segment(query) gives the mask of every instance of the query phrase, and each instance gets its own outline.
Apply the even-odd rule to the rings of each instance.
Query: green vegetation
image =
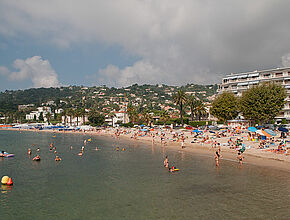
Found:
[[[178,90],[176,94],[174,94],[173,99],[176,105],[179,106],[180,114],[181,123],[182,125],[184,124],[183,119],[183,113],[184,109],[183,109],[187,99],[184,91],[182,90]]]
[[[226,122],[224,121],[235,119],[238,115],[238,99],[234,94],[229,92],[225,92],[225,93],[220,94],[212,103],[211,109],[210,110],[211,114],[217,118],[221,121]]]
[[[241,98],[240,103],[240,109],[244,117],[249,120],[255,123],[265,123],[269,121],[274,119],[279,113],[282,110],[285,103],[286,93],[285,88],[278,84],[272,83],[264,83],[260,85],[255,86],[244,92]]]

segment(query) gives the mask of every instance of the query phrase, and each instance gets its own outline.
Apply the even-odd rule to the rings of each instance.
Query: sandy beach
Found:
[[[226,145],[229,138],[235,139],[238,138],[242,139],[247,147],[245,152],[243,153],[244,159],[243,164],[250,164],[267,167],[290,172],[290,160],[289,149],[288,154],[284,153],[283,154],[279,153],[271,152],[266,149],[258,149],[259,142],[248,141],[247,137],[247,133],[243,133],[233,136],[224,137],[211,139],[210,143],[191,143],[194,139],[191,134],[191,133],[187,131],[183,131],[185,137],[187,137],[184,142],[184,148],[181,147],[181,142],[174,141],[169,137],[172,133],[172,131],[165,130],[159,131],[165,133],[167,137],[166,144],[161,144],[159,135],[154,138],[154,144],[152,141],[153,138],[149,135],[145,135],[141,132],[136,129],[124,129],[122,128],[118,130],[119,132],[118,136],[116,137],[116,129],[112,129],[112,128],[94,131],[68,131],[46,130],[40,130],[14,129],[9,128],[0,130],[4,130],[20,131],[40,132],[61,133],[68,133],[82,135],[86,134],[87,135],[97,136],[115,139],[115,138],[122,140],[133,142],[141,142],[146,143],[151,146],[153,144],[155,146],[167,148],[172,150],[183,151],[187,153],[198,154],[203,156],[212,157],[214,161],[214,155],[217,148],[212,146],[212,141],[217,141],[220,145],[222,157],[220,161],[220,167],[222,167],[222,161],[227,160],[236,161],[238,164],[237,155],[237,150],[233,149]],[[138,134],[134,139],[133,134]],[[174,130],[173,132],[179,132]]]

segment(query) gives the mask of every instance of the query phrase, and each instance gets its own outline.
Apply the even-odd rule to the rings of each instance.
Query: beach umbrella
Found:
[[[271,135],[272,136],[276,136],[277,135],[274,131],[269,129],[265,129],[265,132]]]
[[[141,129],[141,131],[145,131],[144,132],[149,130],[145,129]]]
[[[264,134],[261,130],[257,130],[256,133],[262,136],[266,136]]]
[[[282,132],[288,132],[289,130],[288,129],[283,127],[279,127],[278,130]]]
[[[215,134],[215,132],[213,131],[208,131],[211,133]]]
[[[269,137],[271,137],[271,135],[264,130],[261,130],[264,135],[264,136]]]
[[[197,129],[196,129],[191,132],[201,133],[199,132],[203,132]]]
[[[258,129],[254,127],[250,127],[249,126],[248,131],[252,132],[256,132]]]

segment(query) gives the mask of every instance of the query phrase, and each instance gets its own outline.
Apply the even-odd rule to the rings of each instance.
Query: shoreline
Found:
[[[283,155],[279,155],[275,153],[266,152],[261,150],[255,149],[249,149],[242,154],[246,157],[243,162],[246,165],[251,165],[274,169],[283,171],[290,172],[290,156]],[[198,154],[203,156],[212,157],[212,160],[214,160],[214,155],[216,148],[213,148],[208,144],[191,143],[185,142],[185,148],[181,149],[181,144],[176,142],[169,142],[164,146],[160,144],[157,140],[153,145],[159,147],[164,147],[168,149],[178,151],[182,151],[191,154]],[[101,137],[110,137],[111,139],[115,139],[112,133],[110,133],[106,130],[102,130],[101,132],[91,131],[82,132],[68,131],[42,130],[16,129],[5,128],[1,128],[0,130],[7,131],[16,131],[20,132],[24,131],[35,132],[42,132],[49,133],[66,134],[89,135]],[[221,146],[221,153],[223,157],[220,162],[222,168],[222,161],[226,160],[238,163],[237,156],[237,152],[224,146]],[[134,139],[127,135],[122,134],[118,138],[121,140],[140,143],[146,144],[152,146],[152,140],[150,137],[146,137]]]

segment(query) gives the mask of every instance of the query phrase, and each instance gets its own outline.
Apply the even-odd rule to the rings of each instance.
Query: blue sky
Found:
[[[233,72],[243,72],[273,68],[284,66],[290,66],[290,43],[289,15],[290,2],[281,0],[232,0],[213,1],[187,0],[174,1],[162,0],[155,1],[129,0],[118,1],[112,0],[98,0],[27,0],[23,1],[9,0],[0,0],[0,92],[9,89],[21,89],[35,87],[55,87],[65,85],[103,85],[119,87],[130,85],[134,83],[145,84],[152,84],[163,83],[173,85],[180,85],[189,83],[206,84],[219,83],[222,77]]]
[[[94,75],[101,69],[105,68],[107,65],[112,64],[123,68],[134,63],[138,58],[131,56],[127,53],[118,45],[112,45],[110,46],[97,43],[96,42],[92,43],[76,44],[72,45],[68,48],[58,48],[53,45],[40,43],[29,37],[21,37],[9,38],[4,36],[0,36],[1,47],[0,48],[0,66],[5,66],[12,70],[13,63],[15,59],[24,59],[38,55],[40,55],[43,59],[48,60],[53,68],[58,74],[59,81],[64,85],[96,85],[99,83],[94,81]],[[14,80],[10,80],[5,76],[0,75],[0,87],[2,91],[8,89],[24,89],[32,86],[30,79],[20,81]]]

